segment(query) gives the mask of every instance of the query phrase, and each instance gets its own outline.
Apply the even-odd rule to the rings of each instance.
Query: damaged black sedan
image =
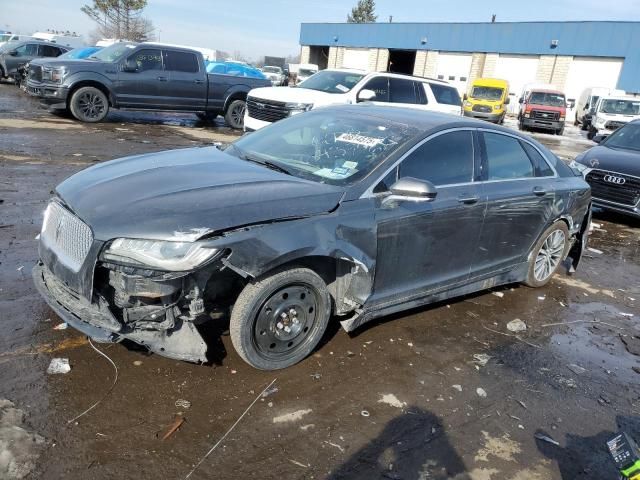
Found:
[[[586,244],[591,200],[588,183],[544,147],[525,135],[469,119],[408,109],[361,105],[324,108],[297,115],[244,137],[225,148],[210,147],[168,151],[112,161],[86,169],[61,183],[47,208],[40,237],[40,261],[34,268],[34,282],[50,306],[68,323],[96,340],[115,342],[128,339],[168,357],[198,362],[207,362],[207,346],[200,332],[205,322],[228,322],[232,344],[243,359],[258,369],[279,369],[295,364],[313,351],[333,317],[349,332],[376,317],[503,284],[521,282],[534,287],[545,285],[563,263],[574,269]]]

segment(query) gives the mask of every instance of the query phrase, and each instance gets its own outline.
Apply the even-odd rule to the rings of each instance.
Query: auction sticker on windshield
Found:
[[[337,84],[335,88],[345,93],[349,91],[349,88],[346,87],[341,84]]]
[[[383,140],[379,138],[366,136],[357,134],[343,133],[336,138],[336,141],[339,141],[358,145],[368,147],[373,147],[383,142]]]

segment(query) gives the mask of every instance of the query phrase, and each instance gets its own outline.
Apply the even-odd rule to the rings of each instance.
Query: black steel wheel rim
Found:
[[[319,303],[319,295],[316,289],[309,285],[300,283],[284,286],[273,292],[261,306],[256,316],[253,331],[253,343],[258,353],[264,358],[270,360],[279,360],[289,358],[305,346],[317,322]]]
[[[88,92],[83,92],[78,99],[77,104],[78,107],[82,113],[86,118],[97,118],[102,115],[105,110],[106,106],[104,101],[102,97],[94,93]]]

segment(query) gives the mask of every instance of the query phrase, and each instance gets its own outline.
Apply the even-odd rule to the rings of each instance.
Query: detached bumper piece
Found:
[[[32,271],[35,286],[48,304],[65,322],[98,342],[118,342],[127,339],[139,344],[160,355],[179,360],[195,362],[206,362],[206,344],[192,322],[171,317],[171,327],[164,330],[158,329],[132,328],[128,325],[120,322],[112,313],[106,300],[98,295],[94,297],[94,302],[90,303],[68,288],[51,273],[46,266],[39,262]]]

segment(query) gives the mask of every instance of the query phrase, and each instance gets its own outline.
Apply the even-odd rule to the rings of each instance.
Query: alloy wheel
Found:
[[[542,282],[549,278],[555,271],[561,261],[565,246],[566,239],[565,234],[562,230],[553,230],[545,240],[540,249],[537,255],[534,267],[534,276],[537,281]]]
[[[106,106],[103,99],[98,95],[89,92],[85,92],[79,97],[77,105],[79,109],[86,118],[94,119],[100,117],[104,113]]]

